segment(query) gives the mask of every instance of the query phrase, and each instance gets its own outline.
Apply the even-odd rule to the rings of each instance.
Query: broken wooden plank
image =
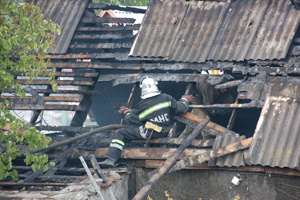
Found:
[[[181,154],[190,144],[197,136],[210,120],[207,116],[202,122],[200,122],[198,126],[189,134],[185,140],[176,150],[165,162],[163,166],[158,169],[157,173],[154,174],[140,190],[133,198],[133,200],[140,200],[144,198],[147,193],[151,188],[163,175],[167,173],[167,172],[173,165],[177,160]]]

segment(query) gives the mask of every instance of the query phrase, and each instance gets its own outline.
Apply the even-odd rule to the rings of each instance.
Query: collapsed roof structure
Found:
[[[10,110],[27,110],[34,111],[28,121],[42,131],[57,131],[66,138],[89,131],[94,127],[82,127],[88,115],[95,117],[99,126],[121,123],[121,118],[115,110],[123,104],[132,105],[139,97],[136,84],[144,74],[154,76],[160,83],[160,89],[178,98],[185,93],[190,93],[195,83],[208,82],[216,88],[234,88],[236,100],[234,104],[224,105],[208,105],[201,107],[228,107],[234,109],[231,115],[222,126],[213,121],[208,122],[204,130],[215,137],[211,139],[195,139],[182,154],[180,169],[219,167],[225,170],[232,167],[247,171],[247,166],[251,171],[300,176],[300,140],[298,116],[300,115],[299,102],[299,75],[300,13],[296,1],[266,1],[262,0],[208,1],[187,2],[182,0],[151,1],[147,10],[134,7],[126,7],[92,3],[88,0],[71,1],[35,0],[29,2],[40,7],[46,18],[55,21],[62,29],[62,34],[55,39],[56,47],[55,52],[49,52],[50,67],[55,67],[59,91],[54,93],[46,80],[38,79],[31,82],[17,75],[16,80],[27,87],[28,94],[25,99],[13,96],[9,92],[1,93],[1,98],[15,102]],[[122,153],[122,159],[132,161],[132,165],[153,168],[160,167],[185,140],[179,136],[180,128],[174,127],[174,132],[167,138],[148,141],[151,146],[164,145],[168,149],[152,148],[139,148],[140,144],[147,141],[135,141]],[[108,139],[101,135],[76,143],[69,142],[66,148],[58,148],[46,151],[60,165],[46,173],[55,177],[57,172],[66,168],[69,161],[73,166],[79,156],[86,156],[92,153],[98,158],[104,157]],[[48,110],[73,111],[73,116],[69,126],[56,126],[48,123],[40,125],[39,121]],[[146,14],[141,24],[135,24],[133,18],[101,18],[96,15],[96,9],[117,10]],[[203,120],[189,113],[178,117],[178,122],[195,127]],[[225,75],[217,76],[200,73],[212,69],[224,70]],[[38,179],[41,174],[34,173],[24,177],[25,182]],[[224,77],[229,75],[235,79],[224,83]],[[55,142],[58,133],[54,133],[53,137]],[[27,172],[23,166],[21,172]],[[139,30],[136,35],[132,32]]]

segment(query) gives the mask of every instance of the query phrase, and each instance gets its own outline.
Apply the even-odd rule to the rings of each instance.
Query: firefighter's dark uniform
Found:
[[[113,139],[109,147],[106,157],[112,160],[116,161],[120,158],[123,148],[127,142],[131,140],[146,139],[149,137],[151,131],[145,128],[145,122],[149,121],[163,128],[160,132],[153,131],[152,138],[158,138],[167,137],[168,133],[172,126],[174,121],[174,116],[177,114],[183,113],[187,111],[189,107],[189,102],[183,98],[177,101],[171,96],[166,94],[159,94],[159,95],[145,99],[141,101],[128,112],[124,114],[124,121],[128,124],[133,126],[129,128],[118,129],[117,136]]]

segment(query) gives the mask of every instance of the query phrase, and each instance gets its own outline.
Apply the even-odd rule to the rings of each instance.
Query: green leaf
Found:
[[[14,180],[18,180],[18,172],[14,169],[11,173],[11,175]]]

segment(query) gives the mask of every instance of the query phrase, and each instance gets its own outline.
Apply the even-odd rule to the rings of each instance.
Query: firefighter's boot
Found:
[[[115,167],[116,166],[115,162],[116,164],[116,161],[112,159],[108,158],[107,158],[103,161],[98,163],[100,167],[107,167],[105,168]]]

